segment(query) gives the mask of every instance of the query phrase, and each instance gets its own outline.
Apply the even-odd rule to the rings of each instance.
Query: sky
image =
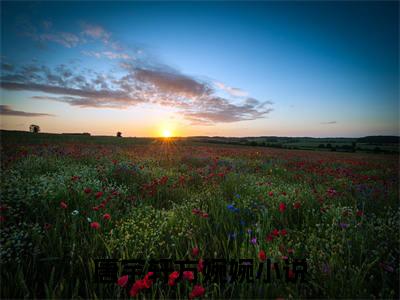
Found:
[[[28,130],[30,124],[38,124],[43,132],[59,133],[72,132],[88,132],[94,135],[114,135],[120,130],[123,136],[161,136],[167,131],[176,136],[276,136],[357,137],[369,135],[399,135],[399,5],[398,1],[288,2],[116,2],[97,1],[83,2],[9,2],[1,1],[1,23],[0,128],[11,130]]]

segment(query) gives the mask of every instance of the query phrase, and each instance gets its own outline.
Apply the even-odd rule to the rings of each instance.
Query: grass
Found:
[[[204,144],[196,144],[183,140],[169,140],[121,139],[109,137],[75,137],[34,134],[2,135],[1,213],[0,247],[1,275],[1,298],[126,298],[135,279],[131,278],[126,289],[114,284],[100,284],[95,282],[94,260],[98,258],[146,259],[170,258],[174,260],[208,258],[238,259],[249,258],[254,260],[256,273],[261,249],[271,261],[279,263],[283,273],[284,257],[306,258],[308,270],[306,283],[290,283],[277,279],[273,270],[271,282],[220,284],[206,281],[205,273],[199,274],[197,284],[204,286],[206,298],[339,298],[399,298],[399,250],[398,155],[322,152]],[[195,284],[182,280],[173,287],[156,280],[150,289],[142,290],[136,298],[188,298]],[[192,256],[193,247],[199,247],[199,256]],[[100,228],[91,228],[92,222],[99,222]],[[287,233],[274,236],[274,229]]]

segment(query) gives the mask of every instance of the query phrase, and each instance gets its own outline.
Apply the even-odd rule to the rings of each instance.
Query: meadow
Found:
[[[1,298],[126,298],[133,297],[150,299],[169,298],[329,298],[399,298],[399,157],[395,154],[349,153],[277,149],[273,148],[197,143],[183,139],[130,139],[111,137],[89,137],[3,132],[1,136],[1,182],[0,225]],[[209,280],[207,262],[212,258],[228,260],[254,259],[254,282]],[[95,260],[100,259],[143,259],[145,263],[142,274],[125,276],[123,269],[119,266],[117,279],[111,283],[96,283]],[[167,282],[157,277],[150,267],[152,259],[195,260],[194,271],[179,272],[179,265],[167,275]],[[304,259],[307,264],[306,279],[303,283],[290,266],[294,259]],[[271,282],[255,278],[259,264],[271,270]]]

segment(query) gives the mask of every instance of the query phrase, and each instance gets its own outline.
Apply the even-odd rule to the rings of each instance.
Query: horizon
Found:
[[[88,132],[92,135],[112,136],[120,130],[124,137],[160,137],[164,136],[185,137],[201,136],[214,137],[259,137],[264,136],[326,138],[353,138],[381,135],[399,136],[399,71],[398,2],[211,2],[81,2],[2,2],[0,105],[0,129],[7,130],[27,131],[30,124],[38,124],[45,133]]]

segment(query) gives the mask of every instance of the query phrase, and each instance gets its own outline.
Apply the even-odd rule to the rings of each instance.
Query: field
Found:
[[[183,139],[131,139],[108,137],[91,137],[1,132],[1,228],[0,232],[1,298],[124,298],[133,297],[153,299],[164,298],[339,298],[399,298],[399,157],[395,154],[325,152],[200,143]],[[125,272],[118,263],[118,276],[110,283],[96,283],[95,259],[145,259],[144,272],[124,278]],[[194,270],[178,274],[179,264],[168,274],[165,282],[158,272],[150,273],[153,259],[192,260]],[[230,261],[253,259],[254,280],[234,280]],[[209,276],[213,258],[228,260],[228,277]],[[294,259],[305,259],[307,266],[305,281],[301,281],[298,270],[292,268]],[[239,271],[251,266],[249,262],[239,262]],[[260,265],[264,271],[260,279],[255,277]],[[267,270],[272,278],[266,283]],[[196,282],[191,276],[197,274]]]

